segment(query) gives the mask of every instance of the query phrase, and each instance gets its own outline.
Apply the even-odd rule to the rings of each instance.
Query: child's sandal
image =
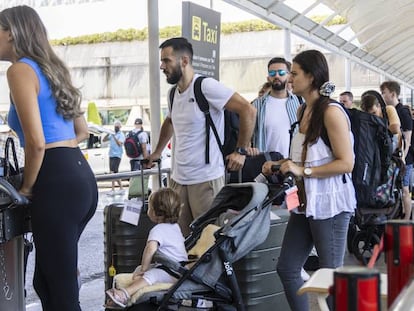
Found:
[[[127,289],[122,288],[118,289],[114,288],[107,290],[106,293],[115,304],[123,308],[126,308],[130,300],[130,296],[126,290]],[[121,292],[121,296],[120,294]]]

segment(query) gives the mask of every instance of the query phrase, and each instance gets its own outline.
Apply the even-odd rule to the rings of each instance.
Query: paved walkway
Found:
[[[105,300],[104,285],[104,274],[100,272],[92,276],[86,275],[82,275],[83,283],[80,292],[80,297],[81,307],[83,311],[105,311],[103,304]],[[105,194],[111,189],[106,189],[100,193],[100,199],[98,207],[98,211],[102,211],[105,206],[113,202],[123,202],[124,197],[120,196],[112,197]],[[42,309],[39,300],[32,300],[32,302],[26,306],[26,311],[42,311]],[[381,271],[379,272],[386,272],[386,266],[384,262],[384,254],[381,255],[375,267]],[[346,254],[345,259],[345,265],[359,265],[359,264],[352,254]],[[315,311],[319,310],[317,303],[315,298],[311,298],[311,311]],[[95,263],[103,266],[103,253],[102,256],[102,263]],[[101,244],[103,241],[94,241]],[[95,235],[92,239],[96,240]],[[100,218],[98,222],[102,221]]]

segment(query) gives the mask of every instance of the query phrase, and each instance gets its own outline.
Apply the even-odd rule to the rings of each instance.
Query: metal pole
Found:
[[[284,58],[289,61],[293,60],[292,59],[291,46],[291,32],[289,29],[285,28],[284,31]]]
[[[148,12],[148,38],[149,60],[149,82],[150,90],[149,94],[150,104],[151,138],[152,145],[155,146],[159,139],[160,128],[161,124],[160,117],[161,119],[160,91],[160,81],[159,58],[159,27],[158,4],[158,0],[147,0]],[[158,189],[158,184],[153,180],[152,190]]]

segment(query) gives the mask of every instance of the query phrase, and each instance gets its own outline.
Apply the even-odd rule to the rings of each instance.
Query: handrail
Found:
[[[123,179],[129,179],[132,177],[141,176],[141,171],[139,170],[137,171],[133,171],[114,173],[103,174],[99,174],[95,175],[96,181],[109,181]],[[144,176],[151,175],[157,175],[158,173],[158,169],[156,168],[153,168],[149,169],[145,169],[143,170],[143,174]],[[171,169],[169,168],[161,168],[160,171],[162,173],[166,173],[169,179],[171,171]]]

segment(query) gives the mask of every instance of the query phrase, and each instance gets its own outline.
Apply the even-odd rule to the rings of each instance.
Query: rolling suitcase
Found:
[[[114,275],[120,273],[129,273],[134,271],[141,262],[143,250],[144,250],[149,232],[155,224],[151,221],[147,215],[148,201],[148,197],[144,189],[145,179],[143,165],[141,165],[141,175],[137,177],[141,180],[142,192],[140,196],[135,198],[129,196],[128,202],[135,201],[135,204],[125,203],[116,203],[108,205],[104,208],[104,250],[105,282],[105,289],[111,288]],[[143,203],[139,215],[139,220],[137,225],[132,224],[121,220],[122,214],[124,210],[136,205],[139,201]],[[158,169],[158,177],[159,185],[161,188],[161,174],[160,161],[157,165]]]

